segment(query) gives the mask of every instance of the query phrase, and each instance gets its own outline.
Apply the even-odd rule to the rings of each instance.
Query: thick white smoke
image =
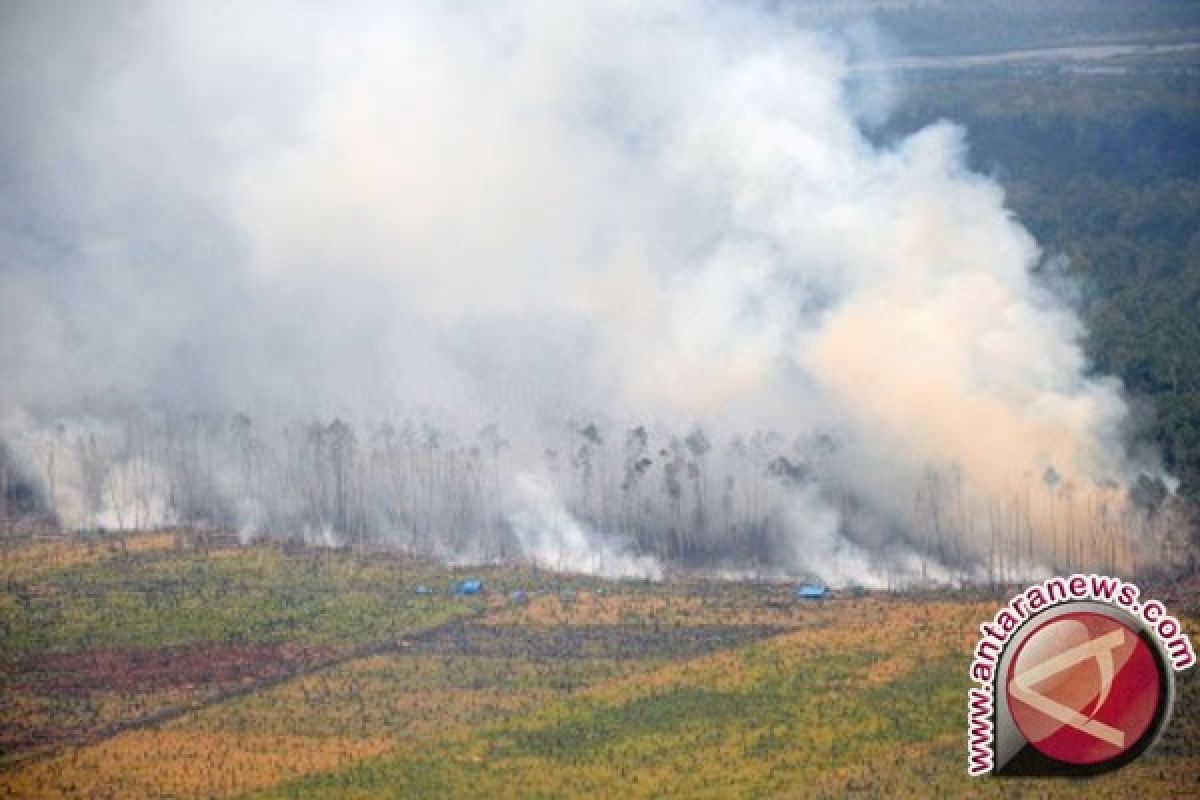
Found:
[[[1120,492],[1142,466],[1130,462],[1124,438],[1128,414],[1116,380],[1090,376],[1080,347],[1081,323],[1032,273],[1043,256],[1006,207],[1000,186],[964,167],[965,132],[947,122],[886,147],[869,142],[859,118],[884,114],[880,73],[852,73],[847,44],[791,25],[753,2],[620,1],[583,3],[144,4],[105,10],[7,6],[0,24],[0,432],[38,476],[57,423],[111,430],[150,411],[177,420],[192,414],[248,414],[281,453],[338,447],[316,436],[287,438],[293,420],[339,416],[365,426],[407,418],[472,432],[492,422],[513,440],[493,485],[497,498],[525,497],[526,511],[508,515],[518,543],[573,568],[628,556],[603,540],[603,500],[580,500],[597,525],[571,520],[566,479],[536,484],[511,475],[539,470],[546,431],[560,431],[566,418],[597,419],[619,449],[622,432],[645,422],[668,437],[701,426],[721,444],[758,431],[780,432],[780,450],[810,471],[760,514],[783,530],[796,567],[865,583],[921,550],[937,561],[995,558],[997,538],[1039,537],[1028,563],[1061,559],[1057,537],[1083,523],[1080,497],[1120,513]],[[313,506],[321,479],[247,456],[209,454],[206,490],[244,525],[272,503]],[[419,496],[372,526],[402,525],[454,549],[468,533],[412,522]],[[359,505],[402,494],[416,481],[365,479],[342,493]],[[177,478],[193,450],[145,458]],[[691,483],[700,499],[721,492],[715,466]],[[718,529],[710,514],[707,538],[747,538],[745,525]],[[59,473],[88,451],[68,434]],[[121,465],[96,479],[155,482]],[[69,519],[71,480],[58,482],[56,507]],[[129,491],[109,489],[92,507],[111,511]],[[248,496],[249,475],[277,475]],[[439,516],[467,526],[492,514]]]
[[[561,503],[554,485],[547,477],[523,472],[515,475],[510,521],[522,552],[536,564],[555,570],[586,573],[613,578],[619,577],[658,580],[663,574],[662,566],[652,557],[630,553],[630,545],[619,537],[599,536],[587,530]]]

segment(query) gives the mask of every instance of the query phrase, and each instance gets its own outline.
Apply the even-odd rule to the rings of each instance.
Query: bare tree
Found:
[[[86,440],[82,435],[77,438],[77,455],[80,468],[82,497],[84,505],[84,527],[93,531],[97,526],[97,516],[102,509],[109,468],[109,459],[101,452],[94,434],[88,434]]]

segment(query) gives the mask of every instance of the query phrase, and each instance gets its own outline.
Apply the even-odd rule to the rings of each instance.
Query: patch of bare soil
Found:
[[[181,646],[146,649],[103,649],[81,652],[41,654],[6,664],[0,674],[0,762],[48,753],[68,744],[84,744],[212,702],[317,669],[347,655],[344,649],[289,643],[257,644],[198,643]]]
[[[68,692],[80,690],[144,691],[149,692],[198,686],[226,686],[291,674],[328,661],[337,653],[333,648],[286,643],[252,644],[198,643],[181,646],[133,650],[107,649],[80,652],[43,654],[20,660],[10,678],[13,688],[19,691],[48,692]]]

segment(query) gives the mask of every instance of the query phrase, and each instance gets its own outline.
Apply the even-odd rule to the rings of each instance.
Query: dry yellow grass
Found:
[[[197,729],[214,732],[250,727],[257,732],[276,734],[335,735],[368,739],[386,736],[412,736],[443,730],[453,724],[480,716],[495,716],[544,701],[548,692],[527,688],[518,693],[496,685],[473,687],[457,685],[448,678],[463,674],[461,658],[454,669],[443,658],[390,656],[380,655],[344,664],[333,670],[311,675],[230,703],[222,704],[179,720],[172,729]]]
[[[198,797],[233,796],[307,775],[346,767],[400,746],[406,749],[473,734],[475,721],[494,721],[553,702],[565,693],[540,684],[561,666],[518,661],[456,657],[383,655],[366,658],[182,717],[160,729],[128,732],[93,746],[71,750],[50,760],[19,767],[0,777],[0,796],[31,797]]]
[[[99,560],[107,554],[107,548],[99,547],[90,547],[83,542],[75,539],[36,539],[5,549],[0,564],[0,577],[6,580],[28,579],[48,570],[59,569]]]
[[[81,538],[65,534],[61,537],[26,540],[4,548],[0,562],[0,578],[7,580],[27,580],[49,571],[68,568],[82,564],[98,562],[115,557],[123,552],[136,553],[177,548],[177,541],[174,534],[166,532],[114,535],[89,542]]]
[[[312,737],[184,731],[132,731],[92,747],[72,751],[0,778],[0,788],[7,796],[37,798],[224,797],[274,785],[292,778],[343,767],[387,751],[391,745],[390,739],[353,739],[341,737]]]
[[[675,593],[598,593],[582,589],[570,600],[556,593],[532,594],[527,604],[513,605],[503,598],[494,598],[490,603],[489,621],[494,623],[542,626],[567,625],[606,625],[654,623],[662,627],[714,624],[726,625],[805,626],[842,617],[853,629],[849,635],[856,636],[862,631],[878,625],[909,625],[915,617],[935,625],[943,621],[929,615],[943,613],[948,609],[963,617],[984,612],[994,613],[994,605],[982,602],[911,600],[906,601],[876,596],[835,598],[819,604],[795,601],[786,586],[736,590],[726,586],[710,591],[685,587]],[[969,638],[977,629],[977,619],[964,629]]]
[[[60,744],[65,736],[69,740],[120,721],[134,719],[169,708],[191,702],[215,691],[209,687],[175,688],[152,691],[77,690],[70,692],[9,692],[0,703],[0,743],[28,746],[31,741],[40,740],[52,745]]]
[[[142,729],[0,772],[0,797],[225,797],[263,790],[278,796],[348,797],[426,785],[433,796],[513,796],[534,788],[548,796],[709,797],[740,796],[939,796],[968,792],[995,798],[1023,791],[1059,796],[1054,786],[965,780],[960,693],[945,676],[965,669],[981,621],[991,617],[999,601],[864,596],[836,598],[818,606],[793,601],[784,587],[718,586],[624,587],[566,595],[534,593],[527,605],[515,605],[503,594],[489,596],[486,625],[550,626],[631,626],[683,639],[689,626],[774,625],[787,631],[747,646],[665,661],[675,650],[637,659],[553,657],[518,651],[509,656],[466,655],[453,648],[378,655],[338,665],[193,712],[153,729]],[[1109,782],[1096,781],[1096,797],[1117,797],[1134,785],[1152,797],[1195,784],[1196,768],[1181,769],[1178,756],[1139,760]],[[95,692],[79,696],[89,714],[106,720],[128,718],[184,699],[167,693]],[[80,711],[53,699],[17,692],[0,712],[0,727],[24,718],[52,727]],[[300,565],[351,581],[395,578],[387,564],[358,564],[323,553]],[[295,567],[278,548],[257,548],[236,554],[264,575]],[[98,556],[65,541],[57,563]],[[174,545],[169,534],[130,543],[132,550]],[[190,555],[155,567],[184,570],[197,556]],[[423,573],[414,564],[401,583]],[[940,679],[923,682],[928,665]],[[612,641],[629,634],[614,627]],[[214,551],[199,558],[224,558]]]
[[[991,610],[987,603],[909,602],[870,598],[832,602],[821,608],[770,609],[758,619],[771,618],[778,624],[793,624],[797,630],[774,637],[769,647],[779,671],[801,668],[804,658],[829,651],[879,653],[882,658],[861,671],[864,686],[880,685],[901,677],[923,662],[953,653],[969,652],[961,644],[961,630],[972,630]],[[670,663],[655,670],[599,684],[582,693],[608,701],[644,696],[675,687],[700,684],[716,690],[731,690],[745,681],[745,657],[740,651],[723,651],[690,660]],[[655,607],[659,597],[613,596],[602,598],[609,617],[629,608]],[[590,614],[589,621],[607,618]],[[755,617],[751,608],[745,616]]]
[[[155,550],[166,550],[177,549],[178,543],[176,535],[169,532],[157,532],[126,536],[128,552],[143,552]]]

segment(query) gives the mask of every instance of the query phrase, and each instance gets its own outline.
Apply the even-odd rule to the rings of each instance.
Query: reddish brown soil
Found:
[[[82,652],[43,654],[0,665],[0,682],[5,696],[0,697],[0,762],[51,752],[64,745],[93,742],[134,727],[164,720],[198,707],[283,681],[349,656],[349,649],[297,644],[255,644],[198,643],[189,645],[139,650],[108,649]]]
[[[156,691],[197,686],[219,687],[266,680],[297,673],[329,661],[340,653],[336,648],[294,644],[245,644],[200,643],[180,646],[140,650],[99,650],[83,652],[43,654],[19,661],[11,677],[18,691],[49,692],[69,692],[75,690],[108,690],[124,692]]]

